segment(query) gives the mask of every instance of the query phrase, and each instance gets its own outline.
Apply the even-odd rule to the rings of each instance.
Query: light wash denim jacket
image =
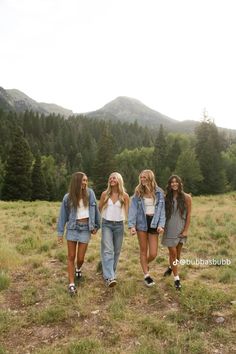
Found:
[[[147,223],[145,211],[144,201],[142,197],[137,197],[139,196],[135,195],[131,198],[131,202],[128,215],[128,227],[130,228],[135,227],[137,231],[138,230],[143,231],[147,231],[148,228]],[[155,210],[153,218],[151,224],[151,228],[156,228],[159,226],[164,228],[165,224],[166,217],[165,216],[165,205],[164,194],[162,190],[158,187],[155,194],[156,194],[156,199]]]
[[[69,198],[68,200],[69,193],[67,193],[64,197],[61,205],[60,212],[58,220],[57,227],[58,236],[63,236],[64,232],[65,225],[67,222],[67,230],[72,230],[76,229],[76,220],[77,210],[72,207],[70,210],[69,205]],[[89,200],[89,230],[91,231],[95,229],[99,229],[100,227],[100,214],[98,210],[96,198],[94,191],[92,189],[88,188]]]

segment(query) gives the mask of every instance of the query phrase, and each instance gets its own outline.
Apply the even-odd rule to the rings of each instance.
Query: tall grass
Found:
[[[223,266],[203,265],[180,265],[179,270],[182,283],[182,292],[176,292],[173,283],[173,277],[163,278],[163,273],[168,263],[168,250],[160,244],[157,260],[150,264],[150,271],[157,285],[151,289],[145,288],[139,260],[139,249],[137,238],[130,236],[126,226],[123,246],[118,267],[117,279],[118,283],[114,289],[106,288],[99,268],[101,234],[92,237],[86,256],[83,272],[84,281],[78,284],[78,295],[72,298],[67,294],[67,253],[66,242],[58,249],[56,241],[56,222],[60,203],[36,202],[18,202],[10,203],[0,202],[0,234],[5,236],[0,238],[0,353],[66,354],[82,353],[173,354],[205,353],[210,354],[223,346],[225,354],[234,352],[235,323],[236,311],[232,301],[236,300],[235,274],[236,270],[236,250],[235,246],[236,226],[236,215],[233,211],[236,206],[236,192],[225,195],[193,198],[193,215],[187,244],[183,247],[182,258],[193,260],[197,258],[208,259],[229,258],[232,264]],[[215,322],[216,316],[222,316],[225,321],[221,324]]]

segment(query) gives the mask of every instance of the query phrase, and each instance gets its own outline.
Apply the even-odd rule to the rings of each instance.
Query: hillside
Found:
[[[236,227],[236,216],[235,211],[236,193],[226,195],[203,197],[193,197],[193,212],[188,241],[183,248],[180,275],[182,282],[182,292],[176,292],[173,285],[173,277],[164,278],[163,273],[168,263],[168,250],[160,245],[157,259],[150,264],[150,271],[156,282],[155,286],[151,288],[145,287],[139,261],[139,250],[137,237],[131,237],[126,227],[124,241],[118,267],[118,285],[114,288],[106,288],[97,266],[100,259],[100,231],[92,239],[89,245],[83,270],[83,278],[78,287],[78,295],[71,299],[67,293],[67,258],[66,241],[61,248],[56,245],[56,224],[60,203],[38,202],[0,202],[0,234],[5,236],[0,239],[0,353],[25,354],[154,354],[215,354],[236,353],[235,335],[236,301],[235,275],[236,271],[235,261],[236,257],[235,241]],[[195,264],[196,260],[231,261],[229,265]]]
[[[73,115],[83,115],[90,118],[108,121],[115,121],[128,122],[132,123],[136,121],[141,125],[153,129],[157,129],[162,124],[166,131],[170,132],[193,133],[199,122],[192,120],[178,121],[148,107],[138,100],[133,98],[122,96],[118,97],[99,109],[91,112],[79,113],[73,113],[72,110],[64,108],[53,103],[49,104],[50,103],[37,102],[19,90],[13,89],[6,90],[0,86],[0,108],[6,111],[12,110],[10,111],[22,112],[29,110],[47,115],[54,113],[66,117],[66,118]],[[223,128],[219,128],[219,130],[224,132],[234,138],[236,137],[236,130],[234,130]]]
[[[106,120],[113,119],[117,119],[121,121],[132,122],[137,121],[140,125],[149,127],[150,128],[158,128],[162,124],[166,130],[172,131],[193,132],[195,128],[198,123],[193,121],[180,122],[165,115],[148,107],[138,100],[136,99],[123,96],[117,98],[110,102],[100,109],[93,112],[86,113],[87,116],[98,119],[102,119]]]
[[[18,112],[24,112],[27,110],[31,110],[38,113],[48,115],[53,113],[62,115],[67,117],[73,114],[72,111],[56,105],[55,104],[41,103],[34,100],[22,92],[18,90],[14,89],[5,90],[4,88],[0,87],[0,108],[6,110],[10,110]]]

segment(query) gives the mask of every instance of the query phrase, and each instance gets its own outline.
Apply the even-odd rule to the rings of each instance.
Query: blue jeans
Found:
[[[118,261],[121,250],[123,240],[124,230],[124,225],[123,221],[114,222],[116,221],[110,221],[103,219],[102,222],[102,227],[101,250],[101,255],[102,261],[103,275],[104,279],[114,279],[116,271]]]

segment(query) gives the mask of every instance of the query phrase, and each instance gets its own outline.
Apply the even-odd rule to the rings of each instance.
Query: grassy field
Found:
[[[137,238],[129,236],[127,229],[118,269],[118,285],[114,289],[106,288],[97,267],[100,257],[100,233],[93,237],[88,250],[84,270],[84,279],[78,286],[78,296],[72,298],[67,295],[66,242],[58,249],[56,241],[56,222],[60,203],[38,202],[31,203],[26,202],[0,203],[0,353],[74,354],[95,353],[171,354],[188,353],[236,353],[235,339],[236,335],[236,289],[235,285],[236,265],[236,193],[220,196],[194,197],[192,220],[188,242],[183,249],[182,258],[187,264],[179,266],[183,289],[177,293],[173,286],[173,277],[167,279],[162,276],[168,261],[168,250],[160,246],[158,257],[151,266],[151,272],[157,284],[152,288],[145,288],[139,262],[139,252]],[[221,260],[232,262],[228,265],[220,265]],[[205,264],[211,261],[218,265]]]

